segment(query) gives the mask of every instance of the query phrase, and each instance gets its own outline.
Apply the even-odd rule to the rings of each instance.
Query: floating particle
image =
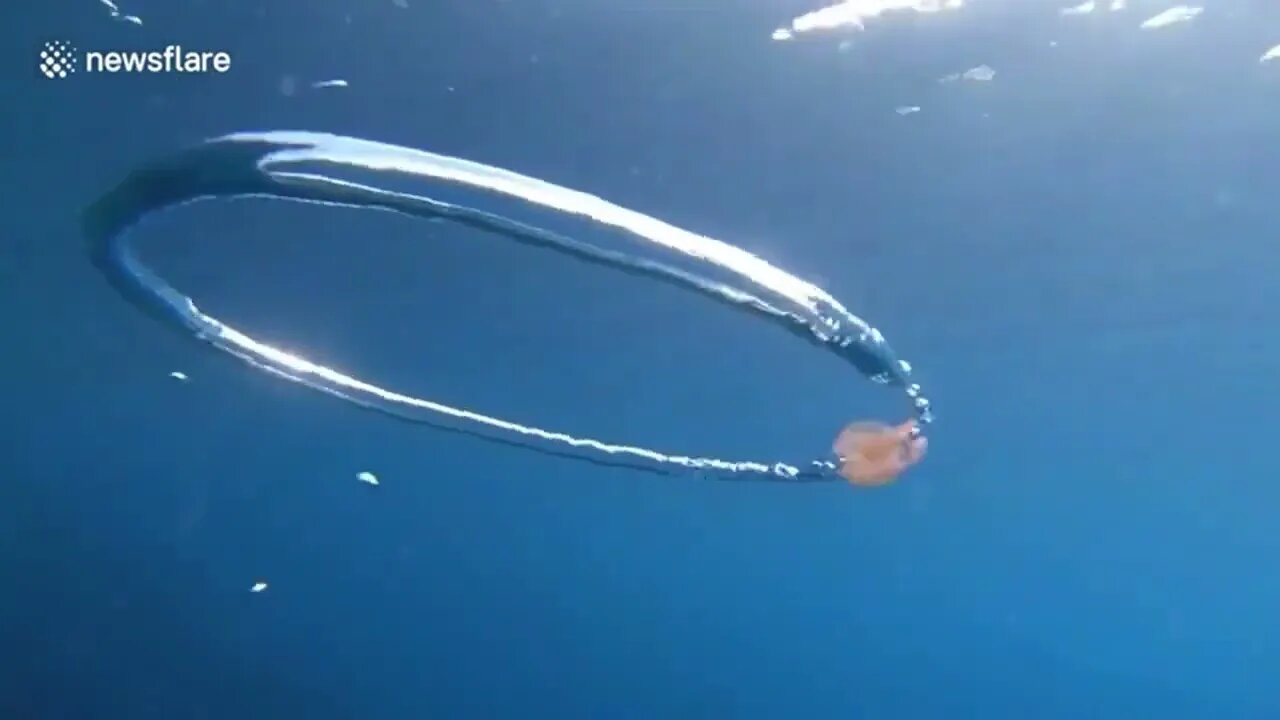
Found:
[[[349,84],[346,80],[340,79],[333,79],[314,82],[310,86],[315,89],[332,88],[344,88],[349,86]]]
[[[250,592],[255,593],[259,593],[263,591],[268,587],[267,583],[261,581],[256,583],[250,588]]]
[[[888,14],[928,14],[957,9],[963,6],[963,0],[844,0],[833,5],[796,17],[787,26],[776,29],[772,34],[773,40],[788,40],[801,33],[846,28],[857,30],[865,29],[866,21]]]
[[[126,22],[141,26],[143,22],[141,18],[135,15],[123,15],[117,5],[111,0],[100,0],[104,6],[108,9],[109,14],[112,18],[122,22]]]
[[[1280,43],[1267,51],[1260,57],[1259,62],[1262,63],[1266,63],[1280,58]]]
[[[1156,29],[1176,24],[1190,21],[1202,13],[1204,8],[1181,5],[1166,10],[1146,20],[1140,25],[1140,29]]]
[[[363,471],[357,474],[357,479],[361,482],[375,486],[379,485],[378,477],[372,473],[367,471]]]
[[[995,70],[985,64],[977,67],[969,69],[962,74],[962,79],[982,82],[991,81],[995,76]]]
[[[895,109],[896,113],[903,116],[920,112],[922,107],[916,106],[901,106]]]
[[[939,82],[944,83],[950,83],[960,80],[980,82],[991,81],[995,76],[996,72],[990,67],[986,65],[982,65],[967,70],[962,73],[953,73],[940,78]]]
[[[297,79],[291,75],[283,75],[279,82],[279,89],[282,95],[287,97],[291,97],[296,93],[297,87]]]
[[[173,371],[169,373],[169,377],[182,382],[186,382],[189,381],[189,377],[184,373],[180,371]]]
[[[1089,14],[1095,11],[1097,7],[1097,3],[1093,0],[1088,0],[1076,6],[1061,9],[1060,14],[1065,16]]]
[[[392,0],[392,4],[397,7],[403,9],[407,9],[409,6],[408,0]]]
[[[1124,10],[1127,4],[1125,0],[1113,0],[1111,4],[1109,9],[1113,12],[1117,11]]]

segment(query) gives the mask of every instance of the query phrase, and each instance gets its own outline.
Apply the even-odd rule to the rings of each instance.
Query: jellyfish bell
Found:
[[[847,425],[836,437],[832,449],[839,459],[838,474],[851,484],[859,486],[879,486],[891,483],[904,471],[921,460],[927,449],[928,439],[918,433],[915,421],[908,421],[896,426],[890,426],[879,422],[859,421]]]

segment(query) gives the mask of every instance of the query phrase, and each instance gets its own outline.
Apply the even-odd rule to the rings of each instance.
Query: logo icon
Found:
[[[75,49],[69,42],[61,41],[44,42],[44,48],[40,53],[39,69],[44,76],[51,79],[58,78],[65,78],[75,72],[76,60]]]

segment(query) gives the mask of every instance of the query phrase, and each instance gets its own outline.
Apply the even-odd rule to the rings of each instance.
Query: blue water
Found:
[[[0,464],[0,717],[9,718],[1103,718],[1280,717],[1274,480],[1278,467],[1269,442],[1280,342],[1273,328],[1280,260],[1271,235],[1280,67],[1257,59],[1280,40],[1280,5],[1212,5],[1190,23],[1144,32],[1137,24],[1173,3],[1133,0],[1128,11],[1063,18],[1056,3],[975,0],[957,12],[868,23],[867,30],[771,41],[773,29],[821,4],[794,0],[681,3],[509,2],[120,3],[144,25],[115,21],[98,1],[76,0],[12,8],[4,26],[0,152],[6,197],[0,239],[1,357]],[[389,420],[219,356],[135,311],[88,262],[79,213],[139,163],[227,132],[277,127],[340,133],[473,159],[573,187],[739,245],[825,288],[885,332],[915,367],[938,412],[927,460],[889,488],[718,482],[600,467]],[[682,292],[456,227],[355,210],[247,201],[203,204],[156,217],[137,238],[158,269],[221,313],[282,345],[437,400],[578,434],[720,457],[813,458],[849,418],[902,419],[903,399],[783,333]],[[234,64],[226,75],[39,75],[41,45],[61,38],[85,49],[189,48],[228,51]],[[937,82],[982,63],[997,70],[991,82]],[[311,89],[310,82],[337,78],[350,87]]]

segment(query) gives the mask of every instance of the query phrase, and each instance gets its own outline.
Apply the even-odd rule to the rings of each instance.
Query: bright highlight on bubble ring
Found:
[[[897,357],[879,331],[851,313],[826,292],[737,247],[674,226],[591,195],[476,162],[361,139],[308,132],[274,131],[228,135],[140,167],[86,210],[84,221],[92,261],[120,293],[149,314],[265,371],[404,420],[443,426],[536,450],[596,462],[664,472],[693,471],[718,477],[796,480],[848,479],[856,484],[878,484],[920,458],[924,447],[921,427],[932,420],[928,402],[911,378],[911,367]],[[774,323],[844,359],[873,381],[903,389],[916,419],[876,434],[864,426],[843,432],[833,447],[836,455],[797,466],[780,462],[740,461],[668,454],[642,447],[609,443],[516,423],[397,392],[272,347],[206,313],[143,264],[126,239],[126,231],[151,212],[197,200],[251,196],[393,211],[422,219],[444,219],[602,265],[674,284]],[[664,253],[694,265],[695,270],[590,244],[500,215],[321,174],[316,167],[447,182],[518,199],[535,206],[586,219],[599,226],[617,230],[655,255]],[[886,451],[884,441],[899,435],[901,451]],[[711,279],[715,272],[729,277],[732,283]]]

